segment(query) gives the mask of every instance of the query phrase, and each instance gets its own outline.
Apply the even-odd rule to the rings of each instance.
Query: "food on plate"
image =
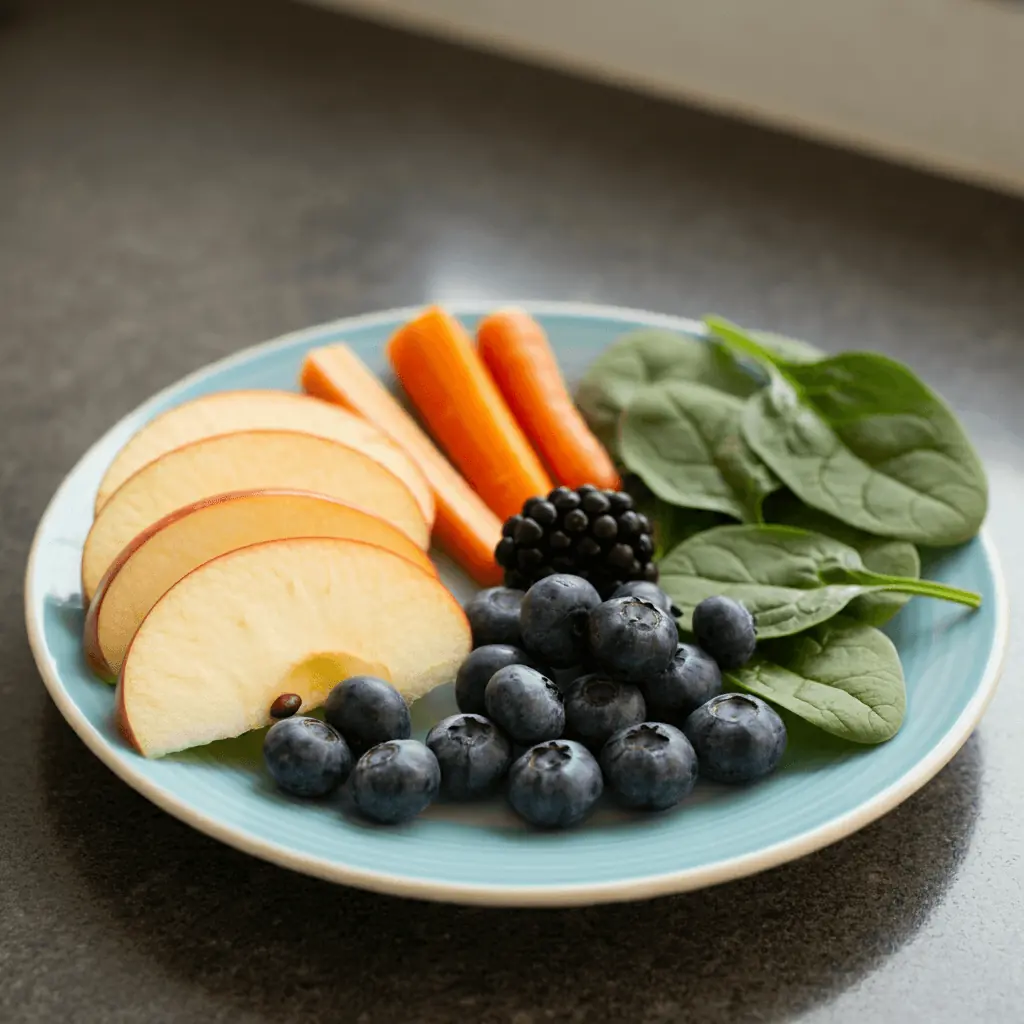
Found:
[[[652,719],[681,727],[689,715],[699,707],[722,692],[722,672],[717,662],[708,652],[690,643],[679,643],[667,669],[643,680],[642,687],[649,715]]]
[[[379,824],[396,825],[411,820],[424,810],[439,794],[441,782],[441,771],[436,757],[424,744],[412,739],[398,739],[385,742],[371,748],[357,762],[351,776],[351,794],[356,808],[367,818]]]
[[[120,451],[105,474],[97,493],[96,506],[97,513],[120,486],[142,468],[166,453],[207,437],[251,430],[293,430],[327,438],[364,452],[389,470],[405,483],[414,496],[427,524],[434,522],[434,499],[429,483],[414,461],[371,423],[331,404],[308,396],[279,390],[240,390],[211,393],[177,406],[157,416],[138,431]]]
[[[486,715],[485,691],[487,684],[496,672],[510,665],[521,665],[533,668],[538,667],[533,658],[520,648],[504,644],[494,644],[475,648],[458,669],[455,681],[455,696],[457,705],[461,712]]]
[[[362,540],[384,547],[434,573],[433,563],[407,535],[383,519],[332,498],[308,492],[269,490],[219,494],[173,511],[135,536],[106,572],[88,606],[83,640],[86,658],[97,673],[106,678],[116,678],[131,639],[153,605],[176,582],[197,567],[222,554],[253,543],[297,536],[320,536]]]
[[[623,681],[637,683],[668,669],[676,649],[679,634],[676,625],[669,615],[650,602],[633,596],[608,600],[590,611],[587,626],[590,655],[599,668]]]
[[[508,798],[514,810],[531,825],[544,828],[563,828],[572,826],[583,820],[595,805],[604,788],[601,770],[597,761],[587,748],[575,741],[557,739],[538,744],[525,752],[509,769]]]
[[[346,740],[353,751],[359,756],[371,747],[389,740],[408,739],[411,735],[411,720],[408,706],[400,692],[385,680],[373,676],[359,675],[340,681],[331,691],[324,704],[324,717]]]
[[[756,633],[753,615],[737,600],[722,596],[714,596],[703,599],[692,611],[692,630],[698,645],[712,657],[723,670],[738,669],[747,663],[753,655],[756,644]]]
[[[498,516],[504,519],[516,513],[530,496],[550,491],[552,484],[545,470],[460,323],[441,309],[431,308],[402,327],[389,341],[388,354],[397,378],[427,426],[464,477]]]
[[[495,552],[496,561],[505,569],[505,586],[522,589],[547,576],[562,572],[575,574],[591,581],[603,597],[609,597],[623,582],[642,580],[655,582],[659,574],[653,560],[654,546],[649,518],[634,509],[633,498],[624,492],[599,490],[588,484],[574,490],[560,486],[545,496],[535,496],[526,501],[520,511],[507,519],[502,528],[503,537]]]
[[[479,592],[463,607],[472,628],[474,647],[496,644],[522,645],[519,622],[521,605],[525,592],[503,587],[492,587]]]
[[[662,329],[646,328],[628,332],[603,350],[588,367],[577,389],[576,400],[589,426],[615,456],[621,460],[620,434],[622,422],[634,399],[641,393],[672,381],[703,385],[723,393],[741,398],[754,392],[764,382],[703,337]]]
[[[351,773],[353,761],[352,754],[344,739],[330,725],[316,718],[301,716],[287,718],[277,722],[269,729],[264,739],[263,752],[266,767],[279,788],[290,795],[305,797],[321,797],[333,792]]]
[[[301,372],[301,382],[306,393],[333,402],[361,416],[376,427],[415,461],[433,489],[436,505],[434,539],[481,587],[500,583],[501,573],[494,560],[494,549],[500,537],[501,521],[444,456],[418,424],[356,355],[343,343],[312,350],[305,358]]]
[[[612,599],[623,597],[634,597],[646,600],[654,604],[667,614],[677,617],[681,614],[675,607],[669,597],[657,584],[646,581],[632,581],[621,585],[610,594]]]
[[[571,668],[583,663],[587,650],[587,621],[590,611],[601,603],[599,594],[589,582],[577,576],[556,573],[533,584],[522,601],[520,626],[526,650],[544,664],[555,669]]]
[[[930,597],[978,608],[981,598],[975,593],[931,581],[874,573],[866,568],[858,551],[837,540],[805,530],[773,525],[730,525],[705,530],[683,540],[664,557],[661,564],[662,585],[680,608],[682,628],[692,629],[695,610],[706,598],[715,598],[717,607],[724,598],[739,601],[753,618],[758,641],[800,633],[841,613],[855,598],[890,591]],[[749,622],[742,626],[749,644]]]
[[[565,725],[565,711],[561,692],[553,681],[537,670],[523,665],[510,665],[499,670],[491,677],[485,689],[485,705],[488,717],[502,729],[517,745],[526,746],[562,736]]]
[[[469,800],[491,795],[499,789],[512,761],[512,748],[508,739],[492,721],[480,715],[463,713],[445,718],[432,728],[426,738],[426,745],[436,756],[441,772],[441,794],[456,800]]]
[[[478,352],[523,431],[559,483],[574,488],[587,484],[615,491],[621,487],[620,477],[609,454],[587,426],[566,387],[554,353],[540,324],[525,311],[511,309],[498,311],[484,318],[477,328]]]
[[[302,704],[302,699],[301,695],[292,693],[286,693],[278,696],[273,702],[270,707],[269,714],[271,719],[278,720],[286,719],[298,713]]]
[[[906,712],[906,689],[897,649],[878,628],[915,595],[979,607],[980,595],[922,578],[916,544],[950,545],[975,535],[987,509],[987,484],[978,458],[949,408],[904,366],[868,353],[828,356],[807,344],[707,318],[707,338],[647,330],[620,339],[596,360],[581,384],[577,413],[542,328],[526,312],[500,311],[481,321],[476,351],[460,322],[432,307],[397,331],[387,350],[400,382],[454,467],[363,363],[343,344],[313,350],[304,361],[301,384],[312,397],[258,390],[205,396],[158,416],[130,440],[105,475],[82,560],[87,656],[99,672],[119,673],[115,715],[126,738],[152,758],[263,727],[265,767],[282,792],[322,797],[347,784],[348,803],[369,822],[408,823],[440,795],[466,801],[502,792],[521,819],[541,829],[574,826],[591,812],[605,789],[625,808],[661,812],[686,800],[699,775],[719,783],[753,784],[778,768],[789,738],[776,706],[850,742],[880,744],[897,733]],[[435,538],[484,588],[459,608],[427,556],[436,505]],[[408,703],[451,680],[460,713],[443,718],[418,742]]]
[[[625,727],[608,740],[600,753],[600,765],[607,784],[620,803],[635,810],[662,811],[674,806],[687,797],[694,788],[698,775],[698,759],[690,742],[679,729],[661,722],[645,722]]]
[[[124,548],[145,529],[181,507],[221,493],[261,489],[293,489],[315,491],[368,510],[398,528],[423,550],[429,545],[429,528],[408,486],[383,465],[361,451],[315,435],[290,431],[264,431],[258,430],[208,437],[169,452],[144,467],[122,485],[97,514],[85,543],[82,561],[83,589],[86,601],[91,601],[102,578]]]
[[[564,695],[565,721],[565,736],[580,742],[593,752],[599,753],[610,737],[621,729],[645,721],[646,707],[642,693],[636,686],[623,682],[601,673],[592,673],[577,678],[567,689]]]
[[[753,453],[804,503],[866,532],[931,546],[948,546],[965,542],[977,534],[987,513],[988,489],[983,465],[952,410],[906,366],[878,353],[851,352],[807,362],[780,360],[750,333],[716,316],[705,319],[709,329],[734,357],[758,362],[769,376],[771,384],[755,393],[744,405],[741,418],[742,436]]]
[[[799,634],[761,644],[749,664],[726,674],[726,684],[758,696],[797,715],[826,732],[854,743],[875,744],[890,740],[901,728],[907,706],[907,693],[899,655],[893,642],[880,630],[841,615]]]
[[[777,712],[762,700],[749,694],[725,693],[713,698],[690,715],[686,720],[684,731],[696,754],[701,774],[714,781],[726,783],[749,783],[770,774],[777,766],[786,748],[787,732],[784,724]]]
[[[619,423],[618,444],[620,456],[627,471],[642,476],[645,484],[658,498],[673,505],[698,509],[752,523],[763,521],[765,500],[780,489],[779,478],[756,457],[741,431],[744,400],[702,384],[670,380],[656,388],[646,388],[634,396]]]
[[[117,686],[117,718],[123,732],[135,748],[150,758],[239,734],[266,724],[269,705],[282,691],[302,694],[304,711],[320,705],[337,682],[359,674],[387,679],[410,701],[452,678],[470,650],[470,630],[462,610],[435,576],[384,548],[356,541],[318,538],[294,538],[249,546],[218,557],[177,582],[155,605],[132,640]]]

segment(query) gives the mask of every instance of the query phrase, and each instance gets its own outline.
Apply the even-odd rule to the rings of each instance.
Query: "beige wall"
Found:
[[[325,4],[390,20],[713,107],[1024,194],[1024,3],[1011,0],[318,0]]]

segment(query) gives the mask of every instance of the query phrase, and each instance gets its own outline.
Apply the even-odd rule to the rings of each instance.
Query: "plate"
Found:
[[[27,629],[39,670],[59,710],[93,753],[143,796],[190,825],[248,853],[327,880],[416,898],[495,905],[568,905],[635,899],[707,886],[770,868],[836,841],[886,813],[928,781],[955,754],[977,724],[997,684],[1007,633],[1007,601],[995,551],[986,536],[926,561],[929,576],[984,595],[978,612],[924,599],[913,600],[888,629],[900,652],[907,678],[908,712],[901,733],[883,746],[858,750],[809,731],[792,743],[780,771],[755,787],[727,789],[702,783],[685,805],[664,814],[633,817],[606,806],[577,830],[555,833],[529,832],[499,802],[469,807],[438,804],[409,826],[386,828],[364,824],[343,813],[337,802],[309,803],[278,795],[262,770],[259,733],[151,762],[129,748],[113,726],[113,689],[90,675],[81,654],[82,609],[78,566],[99,479],[118,449],[144,422],[171,406],[209,392],[238,388],[294,388],[303,355],[312,347],[343,340],[385,376],[384,344],[394,330],[417,311],[404,309],[339,321],[292,334],[215,363],[160,393],[119,422],[86,453],[60,486],[40,522],[29,560],[26,583]],[[632,310],[553,303],[520,303],[536,314],[549,334],[569,379],[576,378],[600,350],[624,331],[648,325],[696,332],[694,322]],[[456,708],[448,685],[414,705],[414,725],[421,731]],[[474,587],[449,561],[437,556],[443,579],[461,599]],[[495,304],[471,303],[451,307],[470,329]]]

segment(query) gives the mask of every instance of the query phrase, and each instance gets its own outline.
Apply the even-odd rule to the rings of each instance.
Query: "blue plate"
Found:
[[[792,743],[783,768],[767,781],[745,790],[701,785],[685,805],[665,814],[636,818],[606,807],[578,830],[554,834],[527,831],[499,802],[472,808],[437,805],[414,823],[400,828],[371,827],[345,815],[336,803],[306,803],[281,796],[268,784],[260,759],[260,733],[152,762],[131,751],[113,726],[113,689],[91,676],[81,655],[82,610],[78,567],[99,479],[119,448],[143,423],[165,409],[205,393],[236,388],[294,388],[303,355],[315,346],[344,340],[381,373],[387,373],[382,348],[394,329],[416,312],[412,308],[339,321],[257,346],[192,375],[146,402],[98,441],[64,480],[39,524],[27,571],[26,610],[29,637],[42,677],[60,711],[93,752],[132,787],[183,821],[239,849],[311,875],[380,891],[437,900],[510,905],[565,905],[640,898],[701,887],[769,868],[836,841],[889,811],[930,779],[952,757],[976,726],[996,686],[1006,639],[1007,604],[995,553],[985,536],[928,561],[929,576],[983,594],[980,612],[919,598],[911,602],[889,628],[904,663],[909,709],[901,733],[883,746],[860,750],[810,733]],[[553,303],[526,303],[546,328],[569,378],[576,377],[600,350],[623,332],[643,325],[695,331],[693,322],[629,310]],[[420,731],[455,709],[449,685],[417,702],[414,718]],[[463,599],[474,589],[452,564],[438,557],[442,577]],[[469,327],[492,306],[473,302],[453,309]]]

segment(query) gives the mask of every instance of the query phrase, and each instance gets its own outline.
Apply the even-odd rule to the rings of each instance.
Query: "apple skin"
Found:
[[[468,655],[472,644],[470,624],[459,602],[439,581],[435,575],[391,550],[364,541],[352,540],[339,541],[339,543],[383,551],[389,556],[399,560],[437,585],[436,596],[450,604],[450,610],[459,623],[464,647],[461,657]],[[138,638],[138,632],[129,647],[116,684],[114,716],[117,727],[127,743],[142,756],[148,756],[132,727],[125,703],[125,674],[130,662],[131,652]],[[274,540],[251,545],[247,550],[273,545],[295,542],[286,540]],[[207,562],[193,570],[176,585],[198,572],[211,563]],[[227,552],[210,561],[214,562],[230,557],[237,552]],[[297,542],[321,540],[323,538],[300,538]],[[304,701],[300,711],[310,710],[310,706]],[[271,723],[268,704],[267,724]],[[379,672],[384,678],[388,678],[388,673]]]
[[[139,549],[151,538],[167,527],[198,511],[227,502],[250,497],[277,496],[315,497],[340,508],[354,510],[365,515],[373,516],[372,512],[340,501],[330,496],[293,489],[269,488],[230,492],[205,498],[173,511],[137,535],[121,553],[104,575],[92,599],[88,603],[83,631],[83,649],[85,658],[91,670],[101,679],[112,684],[117,682],[117,672],[113,671],[102,650],[99,635],[100,616],[106,594],[111,582]],[[421,566],[436,574],[436,570],[423,553]],[[402,551],[395,552],[421,565],[419,559],[411,558]]]
[[[290,404],[298,410],[310,402],[317,410],[327,407],[340,416],[359,421],[360,426],[380,434],[380,439],[408,460],[409,466],[397,473],[394,466],[387,466],[407,483],[416,498],[428,525],[432,525],[436,513],[432,489],[415,460],[375,424],[357,413],[314,395],[274,389],[234,389],[201,396],[164,411],[142,426],[125,444],[107,469],[100,483],[94,502],[94,515],[98,513],[117,488],[152,459],[140,463],[125,476],[121,471],[115,475],[115,483],[110,482],[112,471],[120,468],[121,456],[126,452],[132,450],[137,439],[151,431],[167,418],[180,416],[182,411],[191,408],[213,409],[220,401],[231,402],[248,399],[254,403],[265,401],[276,404]],[[230,417],[224,429],[214,429],[181,443],[186,444],[216,434],[264,428],[302,430],[297,421],[288,426],[254,422],[240,427],[236,419],[233,426]],[[358,448],[355,438],[345,439],[310,428],[312,434],[331,438]],[[175,444],[160,455],[181,445]],[[374,451],[365,452],[373,458]]]
[[[127,714],[124,702],[123,684],[123,668],[122,673],[118,678],[115,693],[115,707],[114,711],[115,721],[121,734],[127,743],[141,756],[145,756],[142,746],[139,742],[133,730]]]
[[[133,537],[176,508],[221,492],[276,487],[266,465],[246,449],[255,446],[265,457],[268,449],[276,460],[274,473],[290,477],[277,487],[310,489],[309,471],[322,459],[341,454],[363,468],[359,475],[378,489],[384,482],[396,504],[388,510],[397,514],[395,518],[374,512],[406,533],[422,550],[429,548],[430,528],[407,483],[365,451],[316,434],[299,430],[247,430],[208,436],[171,450],[142,468],[122,484],[94,520],[82,549],[82,595],[87,604],[107,569]],[[190,496],[176,495],[174,504],[149,508],[144,515],[140,515],[158,481],[167,487],[167,481],[195,481],[203,480],[203,487],[189,487]],[[352,483],[349,476],[343,488],[338,477],[333,488],[323,488],[340,501]],[[297,461],[296,452],[304,449],[309,462]],[[135,519],[130,533],[124,529],[124,519]],[[119,495],[130,495],[116,506]],[[301,477],[301,484],[294,483],[296,474]]]

